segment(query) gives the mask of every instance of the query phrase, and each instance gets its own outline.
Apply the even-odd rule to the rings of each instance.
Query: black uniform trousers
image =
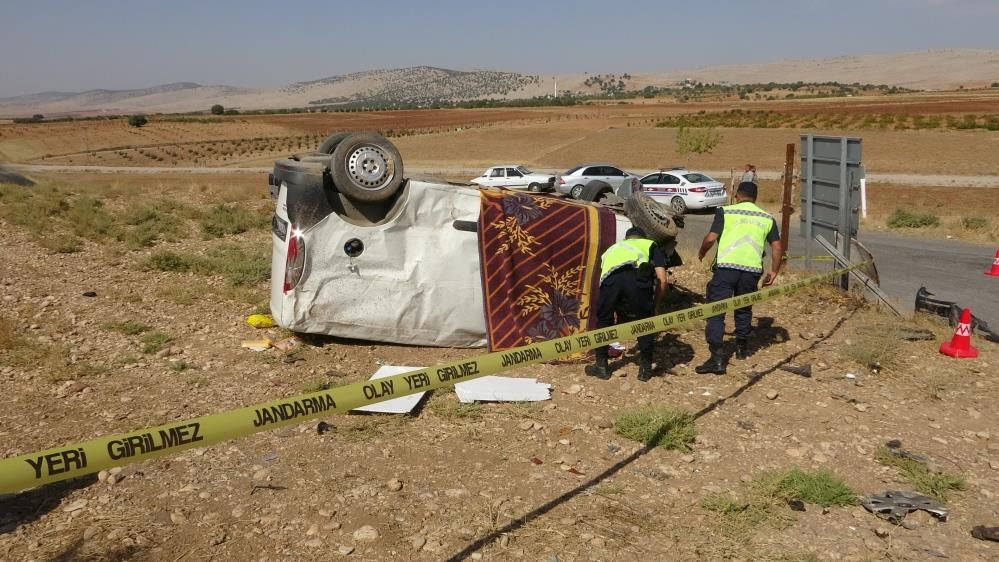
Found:
[[[654,287],[651,279],[644,279],[636,269],[626,267],[613,272],[604,279],[600,286],[597,308],[598,327],[603,328],[615,325],[615,317],[622,322],[638,320],[654,316]],[[650,334],[637,338],[642,359],[652,360],[656,334]],[[596,358],[608,358],[608,346],[602,346],[595,350]]]
[[[728,268],[716,267],[712,277],[707,286],[706,297],[708,302],[713,302],[754,292],[763,273],[758,273]],[[745,307],[734,310],[735,329],[736,339],[747,339],[750,333],[752,318],[752,307]],[[724,315],[716,315],[707,319],[706,334],[706,339],[709,344],[722,344],[724,337]]]

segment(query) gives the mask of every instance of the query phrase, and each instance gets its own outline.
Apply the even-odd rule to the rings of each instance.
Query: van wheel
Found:
[[[645,231],[650,238],[659,243],[667,243],[675,239],[678,232],[678,224],[670,209],[659,204],[649,196],[642,193],[636,193],[626,200],[625,207],[626,214],[633,224]]]
[[[613,188],[606,182],[598,180],[595,180],[588,182],[581,192],[579,199],[586,201],[595,202],[599,200],[608,193],[613,193]]]
[[[318,149],[318,153],[331,154],[339,143],[345,138],[351,134],[345,132],[343,133],[336,133],[326,138],[321,144]]]
[[[403,182],[403,164],[401,156],[392,143],[380,135],[373,133],[355,133],[347,136],[338,143],[332,153],[331,164],[331,177],[336,188],[348,198],[364,202],[379,202],[389,199],[398,191]]]

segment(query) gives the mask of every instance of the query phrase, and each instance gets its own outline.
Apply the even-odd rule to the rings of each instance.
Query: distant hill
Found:
[[[94,90],[83,92],[50,92],[0,99],[0,116],[17,117],[39,113],[50,116],[114,113],[205,111],[213,104],[244,110],[307,107],[311,105],[368,102],[374,104],[430,104],[443,101],[464,101],[480,99],[518,99],[551,94],[557,78],[559,92],[595,93],[607,90],[607,80],[613,80],[613,87],[630,90],[653,86],[663,87],[677,84],[687,79],[703,82],[739,84],[751,83],[830,82],[892,85],[915,89],[955,89],[960,86],[977,87],[999,80],[999,50],[952,49],[884,55],[870,55],[817,59],[785,60],[762,64],[718,66],[659,73],[589,75],[529,75],[489,70],[460,71],[426,66],[397,69],[375,70],[335,76],[268,89],[247,89],[220,85],[208,86],[185,82],[132,90]]]

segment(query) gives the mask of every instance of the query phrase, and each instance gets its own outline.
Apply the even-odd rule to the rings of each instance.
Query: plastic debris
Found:
[[[356,408],[350,411],[360,411],[372,413],[388,413],[405,414],[411,412],[419,403],[425,395],[426,391],[417,393],[401,397]],[[421,367],[382,365],[368,380],[375,380],[420,369]]]
[[[545,383],[538,383],[536,379],[525,379],[497,376],[486,376],[481,378],[461,383],[455,385],[455,391],[461,403],[471,403],[477,401],[542,401],[551,399],[550,385]]]
[[[253,340],[243,341],[241,345],[242,348],[246,348],[256,352],[263,352],[272,347],[273,343],[270,339],[266,338],[258,340]]]
[[[246,318],[247,324],[255,328],[270,328],[275,326],[273,318],[268,314],[253,314]]]

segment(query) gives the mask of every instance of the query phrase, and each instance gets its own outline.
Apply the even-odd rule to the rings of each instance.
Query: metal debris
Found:
[[[888,491],[881,495],[866,496],[861,498],[861,504],[869,511],[896,524],[900,524],[907,514],[916,510],[924,510],[942,521],[946,521],[949,510],[932,498],[911,492],[901,491]]]
[[[933,294],[924,287],[920,287],[916,295],[914,309],[918,312],[924,312],[942,317],[948,320],[949,325],[953,327],[958,325],[963,308],[954,302],[933,298]],[[995,343],[999,343],[999,334],[991,330],[986,322],[977,317],[972,315],[971,327],[974,332]]]

